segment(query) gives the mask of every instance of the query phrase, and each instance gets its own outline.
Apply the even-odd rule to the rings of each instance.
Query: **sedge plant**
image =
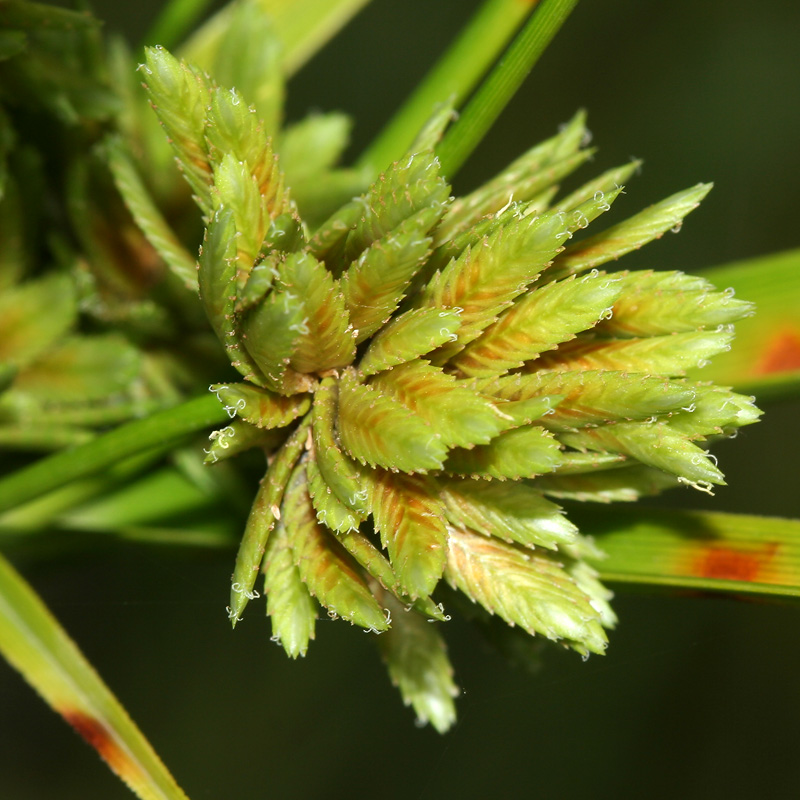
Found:
[[[0,443],[13,455],[0,486],[0,524],[6,532],[109,530],[138,539],[225,546],[237,503],[246,508],[226,609],[233,627],[264,604],[271,636],[293,659],[307,654],[321,614],[370,631],[392,682],[419,719],[443,733],[456,721],[456,684],[445,641],[447,619],[462,612],[517,644],[542,639],[586,657],[605,653],[616,619],[607,582],[633,581],[796,596],[798,574],[693,574],[685,568],[687,549],[708,547],[687,535],[700,523],[729,548],[746,550],[777,536],[794,553],[800,523],[753,524],[750,518],[621,512],[607,537],[591,536],[623,504],[682,486],[709,493],[725,479],[711,447],[760,417],[746,377],[715,383],[701,371],[731,349],[737,323],[754,315],[754,305],[708,279],[676,271],[630,270],[618,259],[679,227],[712,187],[698,183],[608,226],[603,220],[636,172],[638,161],[592,172],[584,112],[469,193],[455,197],[451,181],[575,5],[565,0],[529,4],[489,0],[409,101],[353,165],[340,165],[351,123],[335,111],[284,124],[285,81],[363,2],[244,0],[232,3],[188,36],[186,30],[203,3],[172,3],[141,56],[119,40],[104,41],[92,16],[17,0],[0,3],[1,100]],[[22,578],[2,562],[0,649],[55,709],[89,740],[140,797],[184,797],[140,733]],[[159,498],[156,511],[130,516],[131,497]],[[201,509],[206,519],[189,527],[157,522]],[[561,186],[578,170],[590,173],[567,192]]]

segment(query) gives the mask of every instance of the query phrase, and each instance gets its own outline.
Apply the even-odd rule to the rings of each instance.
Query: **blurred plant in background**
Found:
[[[599,270],[681,224],[711,188],[701,183],[597,232],[595,220],[610,208],[639,163],[612,168],[565,194],[559,185],[591,155],[583,114],[468,195],[453,199],[449,183],[572,9],[575,1],[547,0],[536,10],[514,0],[488,0],[413,96],[353,166],[340,166],[351,122],[341,113],[318,113],[284,126],[284,83],[364,2],[241,0],[185,36],[202,3],[173,3],[160,18],[139,69],[125,42],[102,39],[98,23],[86,13],[9,0],[0,4],[0,382],[0,443],[11,452],[0,487],[0,525],[8,537],[47,531],[104,531],[155,543],[229,545],[268,459],[244,529],[233,575],[229,616],[237,624],[262,572],[273,636],[293,658],[307,653],[319,607],[372,632],[393,682],[421,720],[444,732],[455,720],[453,675],[439,631],[451,608],[469,615],[505,650],[525,659],[535,634],[582,653],[602,653],[615,618],[603,580],[795,596],[799,523],[711,513],[641,511],[613,506],[684,483],[707,492],[725,480],[707,446],[759,418],[749,392],[796,393],[799,368],[781,331],[797,295],[796,254],[760,260],[757,284],[745,265],[708,273],[716,285],[733,286],[761,306],[759,321],[731,351],[732,323],[752,314],[752,306],[703,278],[670,272]],[[5,561],[0,580],[0,647],[7,658],[143,798],[184,796],[148,744],[30,588]],[[216,424],[204,460],[193,434]]]

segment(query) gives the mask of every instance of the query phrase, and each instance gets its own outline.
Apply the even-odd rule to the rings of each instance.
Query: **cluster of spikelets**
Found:
[[[758,418],[750,397],[681,377],[730,345],[733,321],[751,312],[748,304],[680,272],[605,272],[597,268],[675,227],[710,188],[695,186],[591,237],[577,235],[612,205],[636,163],[606,172],[560,200],[556,183],[588,158],[580,116],[473,194],[454,200],[434,154],[449,113],[443,110],[422,132],[408,155],[388,168],[369,188],[312,230],[299,216],[258,116],[235,90],[219,88],[203,73],[154,48],[143,66],[144,85],[208,223],[198,270],[199,293],[212,326],[244,381],[212,386],[233,421],[212,435],[209,462],[258,446],[266,450],[269,465],[255,499],[235,565],[229,618],[236,624],[262,575],[274,637],[293,658],[306,652],[319,609],[374,632],[393,680],[420,717],[443,731],[452,721],[455,686],[435,620],[447,619],[435,592],[443,582],[526,634],[546,637],[585,655],[604,652],[614,618],[607,591],[588,562],[600,555],[553,500],[628,501],[682,482],[706,489],[724,480],[706,443]]]

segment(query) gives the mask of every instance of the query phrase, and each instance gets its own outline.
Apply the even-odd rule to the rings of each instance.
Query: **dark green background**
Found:
[[[268,641],[269,629],[257,605],[233,634],[223,613],[233,554],[165,553],[120,543],[70,561],[19,563],[128,709],[193,800],[245,798],[593,798],[793,798],[800,787],[800,682],[800,616],[796,607],[705,598],[620,593],[616,605],[622,621],[605,658],[581,659],[553,650],[536,676],[513,670],[469,629],[454,620],[447,632],[460,686],[459,725],[446,737],[417,728],[390,686],[368,635],[344,625],[322,623],[308,659],[292,664]],[[580,107],[586,108],[599,153],[584,176],[638,156],[646,165],[619,203],[627,214],[697,181],[714,180],[716,189],[681,231],[627,260],[630,266],[691,269],[798,246],[800,27],[800,3],[710,0],[584,0],[457,182],[459,192],[493,173],[531,144],[551,134]],[[348,30],[291,83],[290,119],[313,109],[344,109],[356,117],[354,154],[371,138],[467,17],[476,2],[376,0]],[[130,796],[84,744],[4,665],[0,666],[0,796],[6,800],[124,799]],[[800,517],[797,402],[769,406],[765,421],[716,449],[731,484],[711,501],[687,489],[670,498],[676,505]],[[152,17],[146,3],[107,3],[116,15],[110,27],[138,38]]]

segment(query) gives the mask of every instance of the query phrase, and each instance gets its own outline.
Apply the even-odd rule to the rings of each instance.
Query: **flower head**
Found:
[[[608,171],[561,199],[556,183],[587,159],[582,115],[467,197],[453,199],[434,152],[448,115],[437,116],[407,155],[320,224],[306,224],[255,115],[234,91],[218,89],[202,75],[157,49],[148,54],[147,85],[208,222],[199,265],[199,291],[210,322],[244,380],[212,387],[235,420],[212,436],[209,462],[251,447],[264,447],[270,462],[254,502],[235,566],[230,616],[236,624],[262,575],[274,636],[292,657],[305,654],[319,608],[375,633],[392,678],[420,717],[443,731],[452,721],[455,688],[437,624],[447,618],[438,593],[444,584],[526,634],[548,638],[585,655],[604,652],[614,615],[590,561],[600,555],[559,507],[558,501],[627,501],[683,483],[707,490],[724,480],[707,443],[758,419],[752,399],[684,376],[730,346],[733,322],[751,312],[750,305],[682,272],[606,271],[605,264],[674,228],[700,202],[710,186],[698,185],[596,234],[582,233],[611,207],[636,164]],[[322,174],[317,195],[306,180],[305,200],[317,210],[331,191]],[[172,97],[198,113],[180,120],[169,112]]]

